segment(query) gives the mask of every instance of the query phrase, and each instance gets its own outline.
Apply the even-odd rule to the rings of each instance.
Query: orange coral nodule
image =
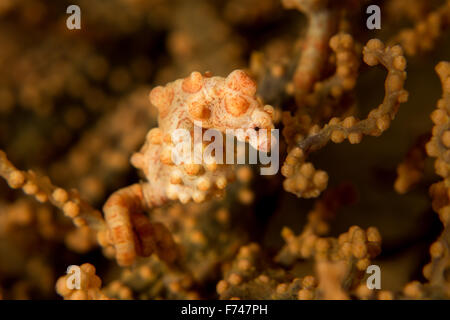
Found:
[[[198,72],[192,72],[189,77],[185,78],[182,83],[182,89],[184,92],[191,93],[195,93],[199,91],[202,88],[203,84],[203,76]]]
[[[167,87],[158,86],[151,90],[149,97],[151,103],[159,110],[160,114],[161,118],[162,117],[166,116],[168,112],[174,96],[173,88]]]

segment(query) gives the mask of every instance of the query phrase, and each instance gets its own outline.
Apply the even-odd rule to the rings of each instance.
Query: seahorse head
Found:
[[[243,70],[235,70],[225,78],[216,77],[212,78],[205,78],[199,73],[192,73],[183,83],[183,90],[195,92],[188,101],[188,112],[194,120],[201,122],[202,127],[207,128],[213,128],[221,132],[226,133],[232,132],[236,136],[238,140],[244,141],[248,140],[248,130],[267,130],[265,135],[258,133],[258,141],[252,140],[249,141],[252,146],[259,150],[265,150],[270,149],[270,130],[274,128],[272,120],[273,107],[269,106],[264,106],[261,101],[256,95],[256,84]]]

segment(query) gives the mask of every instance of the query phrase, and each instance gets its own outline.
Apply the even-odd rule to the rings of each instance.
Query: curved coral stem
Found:
[[[304,43],[304,47],[298,62],[293,78],[293,82],[297,101],[301,102],[305,95],[309,93],[313,87],[314,83],[319,80],[322,70],[327,58],[328,47],[328,43],[335,30],[337,25],[335,17],[336,15],[335,10],[329,9],[327,1],[293,0],[284,0],[283,5],[287,8],[295,8],[304,13],[308,18],[308,27]]]
[[[435,165],[436,173],[445,179],[435,184],[430,187],[430,193],[433,200],[433,208],[438,214],[444,226],[444,230],[439,238],[430,248],[430,252],[432,259],[431,263],[424,268],[424,276],[429,279],[432,285],[439,286],[444,283],[450,269],[450,199],[449,188],[450,166],[449,154],[450,140],[449,118],[450,112],[450,62],[441,62],[436,67],[436,71],[440,78],[443,90],[443,97],[438,101],[437,109],[432,113],[431,117],[435,125],[432,131],[432,137],[426,146],[428,155],[436,158]],[[450,287],[448,285],[443,289],[450,293]]]
[[[286,178],[284,185],[286,190],[302,197],[317,197],[327,186],[328,177],[324,171],[316,171],[312,165],[304,162],[308,153],[324,147],[330,140],[336,143],[340,143],[347,139],[353,144],[361,142],[363,135],[379,136],[388,129],[398,110],[400,104],[407,101],[408,93],[403,88],[406,77],[406,62],[402,50],[399,46],[387,47],[379,40],[373,39],[368,42],[363,51],[365,62],[372,67],[380,63],[389,71],[385,83],[385,96],[383,102],[377,108],[372,110],[366,119],[359,121],[353,117],[348,117],[342,120],[333,117],[322,129],[312,130],[309,136],[297,142],[296,147],[291,149],[281,171]]]

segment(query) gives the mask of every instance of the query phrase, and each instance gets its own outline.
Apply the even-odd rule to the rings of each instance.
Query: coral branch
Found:
[[[432,138],[426,146],[428,155],[436,158],[435,165],[435,169],[437,174],[445,179],[435,184],[430,187],[430,194],[433,200],[433,208],[439,215],[440,219],[443,223],[444,229],[440,237],[430,248],[430,252],[432,259],[431,263],[424,268],[424,276],[429,280],[431,285],[435,287],[441,287],[443,292],[448,296],[450,293],[450,282],[448,278],[448,274],[450,269],[450,196],[449,192],[450,186],[450,159],[449,155],[450,143],[450,62],[441,62],[436,66],[436,70],[441,80],[443,91],[442,99],[438,100],[437,109],[432,113],[431,118],[435,125],[432,131]]]
[[[353,117],[348,117],[342,120],[338,118],[333,118],[321,129],[313,127],[310,131],[310,135],[298,142],[296,147],[291,150],[282,169],[282,173],[287,178],[284,183],[284,188],[300,197],[317,197],[326,186],[328,178],[324,171],[315,171],[312,165],[305,163],[305,159],[308,153],[315,151],[325,146],[330,140],[336,143],[340,143],[347,139],[353,144],[361,143],[363,135],[379,136],[388,129],[398,110],[400,104],[406,102],[408,97],[407,91],[403,89],[404,82],[406,78],[406,62],[401,48],[397,46],[385,48],[381,41],[373,39],[368,42],[364,49],[364,60],[370,67],[381,63],[388,71],[385,83],[385,96],[381,105],[371,111],[366,119],[359,121]]]
[[[336,70],[334,74],[323,81],[315,83],[313,92],[306,98],[308,107],[315,106],[320,106],[324,108],[324,104],[331,103],[326,101],[327,97],[331,101],[330,97],[340,102],[339,98],[346,92],[351,91],[355,87],[358,74],[359,62],[358,51],[351,35],[344,33],[339,33],[330,39],[329,44],[336,57]]]
[[[266,260],[261,248],[255,243],[241,247],[236,257],[229,268],[225,273],[224,278],[217,283],[216,289],[221,299],[288,299],[309,300],[313,299],[317,296],[316,292],[317,282],[314,276],[308,275],[301,278],[295,276],[282,269],[274,267]]]
[[[425,144],[430,138],[430,134],[424,134],[426,135],[421,135],[409,150],[404,160],[398,165],[397,170],[397,176],[396,180],[394,184],[394,188],[399,194],[403,194],[407,192],[412,188],[418,183],[419,183],[423,176],[423,172],[425,168],[425,163],[426,155]]]
[[[0,174],[8,183],[11,188],[16,189],[21,188],[27,194],[34,196],[40,202],[45,202],[49,201],[55,206],[63,210],[65,215],[73,219],[74,224],[80,227],[86,225],[94,230],[101,231],[107,228],[100,212],[92,207],[80,197],[77,191],[73,190],[69,192],[53,185],[48,177],[39,177],[31,170],[27,172],[19,170],[8,160],[5,152],[0,149]]]
[[[328,0],[283,0],[283,4],[285,8],[295,8],[308,16],[308,25],[300,58],[293,77],[293,82],[297,101],[301,102],[305,95],[310,92],[313,87],[314,83],[320,79],[321,73],[326,63],[328,48],[328,44],[329,40],[336,30],[337,25],[336,12],[329,8]]]
[[[333,189],[327,190],[319,200],[316,200],[314,207],[308,214],[307,223],[304,227],[302,233],[293,238],[293,232],[288,228],[284,228],[282,231],[282,235],[287,244],[287,245],[282,248],[276,258],[276,261],[286,265],[290,265],[298,258],[292,251],[293,248],[297,248],[293,250],[298,252],[302,258],[306,258],[310,257],[312,253],[311,248],[309,245],[313,239],[319,236],[323,236],[327,234],[330,228],[329,223],[336,215],[340,208],[355,201],[356,196],[354,188],[351,185],[343,184],[338,187]],[[288,244],[295,242],[292,246]]]
[[[319,276],[319,283],[320,295],[327,299],[341,299],[347,297],[343,292],[348,292],[356,288],[363,276],[372,259],[378,255],[381,251],[381,236],[376,228],[370,226],[366,231],[356,226],[352,226],[347,232],[342,234],[337,238],[327,238],[319,237],[314,234],[308,234],[302,233],[297,236],[288,228],[283,229],[282,235],[286,243],[277,256],[275,260],[285,265],[291,265],[299,259],[305,259],[314,258],[316,265],[316,270]]]
[[[412,28],[402,30],[395,36],[391,42],[400,44],[404,48],[407,55],[413,56],[420,53],[429,51],[434,48],[436,43],[438,40],[450,26],[450,1],[446,0],[444,4],[436,10],[427,15],[426,17],[418,21],[414,27]],[[412,6],[408,1],[408,6]]]

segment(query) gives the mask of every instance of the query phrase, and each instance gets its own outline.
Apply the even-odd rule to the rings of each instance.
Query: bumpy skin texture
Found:
[[[170,200],[178,199],[185,204],[192,199],[197,202],[202,202],[209,196],[221,193],[229,181],[233,179],[233,171],[230,165],[218,164],[213,157],[202,159],[201,164],[187,161],[174,165],[172,155],[173,149],[182,147],[192,151],[194,147],[206,148],[208,144],[201,141],[185,141],[171,135],[178,129],[185,129],[190,132],[193,139],[195,126],[205,129],[214,129],[223,133],[228,129],[273,129],[272,116],[273,108],[262,104],[256,97],[256,85],[246,73],[240,70],[235,70],[225,78],[194,72],[186,78],[177,80],[164,86],[155,87],[149,94],[150,101],[159,111],[159,128],[154,128],[148,133],[145,144],[140,151],[132,156],[131,163],[143,172],[148,182],[130,186],[113,193],[104,206],[105,219],[109,228],[109,242],[115,246],[117,262],[121,265],[132,265],[137,255],[148,256],[155,252],[166,262],[173,262],[177,256],[176,246],[168,230],[161,224],[152,224],[143,213],[153,207],[160,206]],[[268,133],[266,138],[261,138],[253,145],[257,150],[267,151],[273,143]],[[246,141],[246,135],[236,134],[237,140]]]

